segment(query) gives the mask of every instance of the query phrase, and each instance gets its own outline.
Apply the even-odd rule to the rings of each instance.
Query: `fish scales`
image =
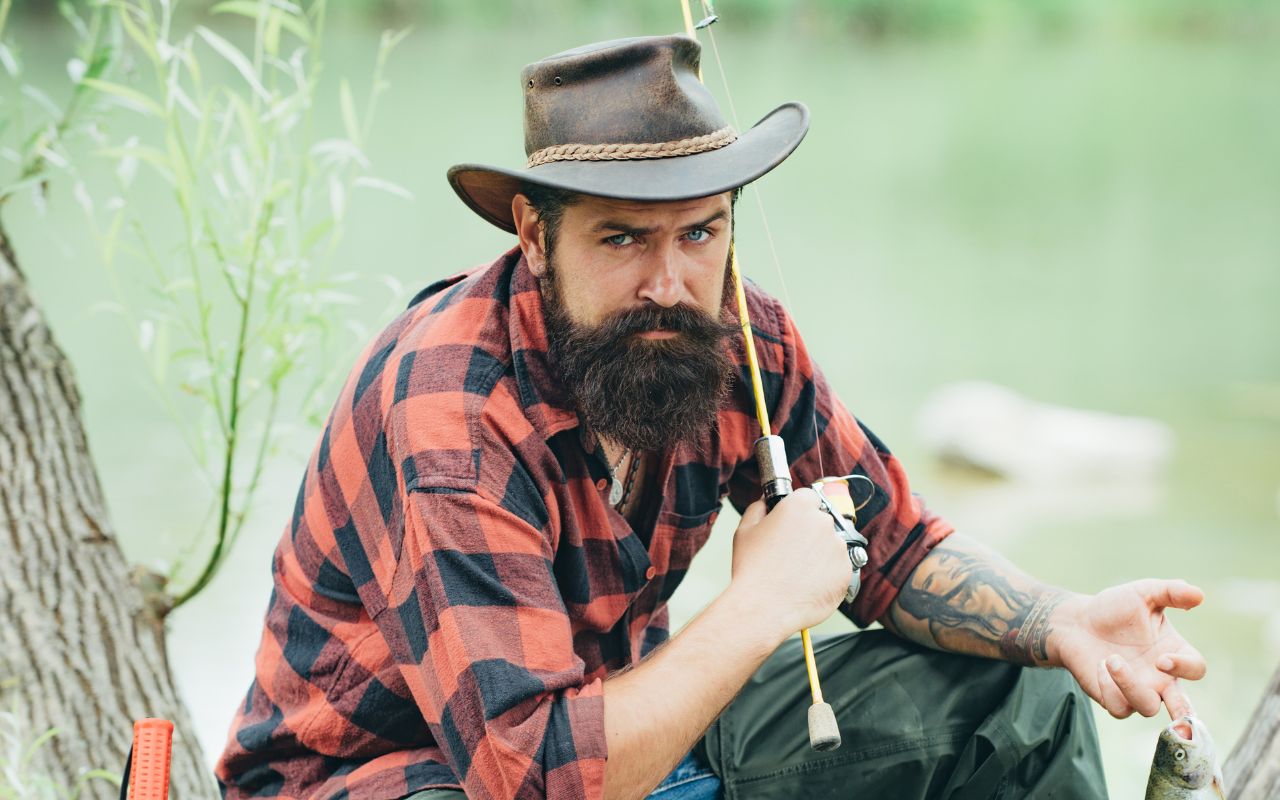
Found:
[[[1226,792],[1212,739],[1204,723],[1194,716],[1185,716],[1174,722],[1162,731],[1158,739],[1145,796],[1146,800],[1226,800]]]

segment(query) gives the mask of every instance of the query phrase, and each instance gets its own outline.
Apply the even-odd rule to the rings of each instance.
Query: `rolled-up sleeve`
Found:
[[[918,496],[912,493],[904,467],[877,436],[853,417],[833,391],[807,350],[795,324],[776,300],[757,295],[757,311],[753,310],[753,320],[764,317],[772,335],[758,342],[774,430],[784,439],[795,485],[805,486],[823,476],[860,475],[868,479],[850,481],[850,494],[859,507],[857,527],[869,539],[869,562],[862,572],[862,587],[854,603],[840,610],[861,627],[883,616],[913,570],[935,545],[954,531],[950,524],[929,510]],[[730,488],[742,497],[734,502],[758,495],[758,476],[748,473],[747,480]]]
[[[407,490],[404,538],[387,605],[375,619],[423,715],[465,791],[470,798],[601,798],[606,748],[602,680],[585,680],[583,662],[574,652],[570,622],[552,572],[553,555],[547,536],[482,489],[424,485]]]

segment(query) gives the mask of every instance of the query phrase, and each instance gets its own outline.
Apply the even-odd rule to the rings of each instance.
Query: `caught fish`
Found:
[[[1204,723],[1195,717],[1189,715],[1178,719],[1161,732],[1157,743],[1145,796],[1146,800],[1225,800],[1226,793],[1213,742]]]

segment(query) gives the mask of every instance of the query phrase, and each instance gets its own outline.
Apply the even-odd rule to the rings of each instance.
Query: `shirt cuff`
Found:
[[[860,627],[864,627],[884,616],[914,570],[933,548],[953,532],[955,528],[944,519],[925,511],[920,520],[910,529],[903,542],[887,562],[877,564],[874,560],[863,568],[861,589],[853,604],[841,609]]]
[[[604,699],[603,680],[599,678],[576,689],[566,689],[553,709],[544,755],[545,785],[547,798],[583,798],[598,800],[604,797],[604,772],[608,753],[604,721]]]

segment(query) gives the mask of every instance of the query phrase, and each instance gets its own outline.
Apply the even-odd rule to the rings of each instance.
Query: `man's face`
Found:
[[[663,308],[683,304],[717,317],[722,306],[731,233],[731,193],[692,200],[663,203],[640,203],[587,196],[565,209],[552,250],[542,267],[551,261],[564,310],[577,325],[595,326],[617,313],[653,305]],[[656,331],[639,334],[644,339],[662,339],[673,334]],[[544,278],[545,268],[534,272]]]
[[[528,218],[521,222],[521,197],[513,205],[530,269],[541,278],[548,335],[552,355],[585,420],[598,432],[633,450],[659,450],[699,435],[715,423],[716,413],[728,389],[731,365],[724,342],[737,328],[726,302],[732,286],[727,272],[732,206],[729,193],[691,201],[645,204],[586,197],[565,209],[557,235],[547,242]]]

